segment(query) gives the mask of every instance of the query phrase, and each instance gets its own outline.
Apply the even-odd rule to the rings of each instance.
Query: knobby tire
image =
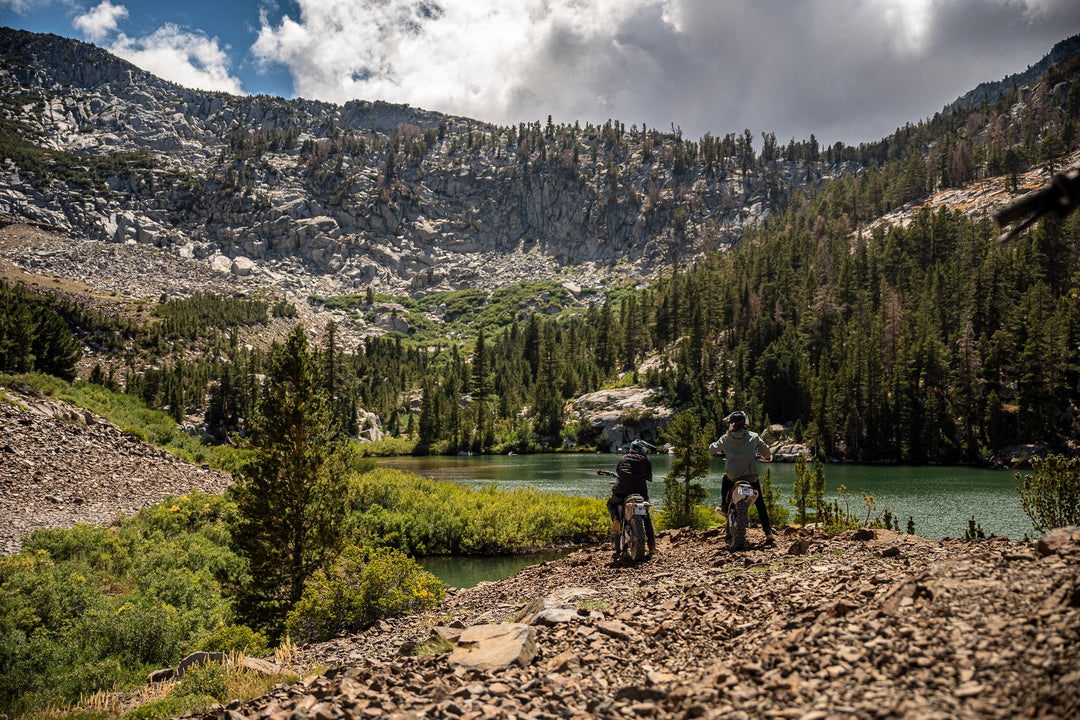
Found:
[[[738,550],[745,547],[746,537],[746,532],[749,520],[746,504],[741,502],[732,503],[728,513],[728,539],[729,549],[734,550]]]
[[[630,557],[633,561],[638,562],[644,559],[647,545],[644,518],[640,516],[635,515],[631,522],[629,545],[629,553]]]

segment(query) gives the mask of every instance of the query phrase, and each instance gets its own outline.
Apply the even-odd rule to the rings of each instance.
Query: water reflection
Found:
[[[485,556],[435,556],[419,558],[419,563],[449,587],[466,588],[473,587],[483,581],[498,581],[514,575],[522,569],[532,565],[561,558],[570,553],[572,549],[517,555]]]

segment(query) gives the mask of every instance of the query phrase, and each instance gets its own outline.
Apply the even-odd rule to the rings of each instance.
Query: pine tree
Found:
[[[490,360],[483,330],[481,330],[478,335],[473,354],[471,381],[472,393],[476,406],[476,418],[477,440],[475,450],[480,453],[492,445],[494,440],[494,430],[490,415],[489,409],[492,392],[492,386],[490,372]]]
[[[31,350],[35,360],[35,369],[69,381],[75,379],[78,361],[83,357],[81,345],[68,328],[67,324],[53,310],[38,306],[34,311],[35,327]]]
[[[232,491],[238,506],[238,520],[232,534],[240,551],[248,559],[252,578],[243,590],[242,611],[255,624],[277,630],[287,610],[300,598],[307,578],[334,558],[341,547],[348,504],[347,463],[348,445],[340,432],[321,377],[319,352],[310,350],[303,327],[297,325],[282,346],[275,346],[265,387],[252,423],[254,432],[247,444],[254,456],[238,474],[238,481]]]
[[[662,437],[673,445],[675,454],[669,473],[665,477],[665,526],[670,527],[693,527],[695,523],[695,508],[710,496],[698,480],[708,475],[710,468],[710,457],[707,447],[714,429],[711,423],[703,429],[698,416],[689,412],[682,412],[675,415]]]
[[[536,432],[540,435],[549,437],[551,447],[557,447],[561,442],[561,435],[564,419],[563,397],[560,388],[560,369],[554,330],[551,324],[545,324],[540,351],[541,360],[534,392],[535,422]]]

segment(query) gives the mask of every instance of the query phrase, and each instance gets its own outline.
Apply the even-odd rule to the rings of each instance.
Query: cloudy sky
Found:
[[[663,129],[679,126],[687,137],[743,131],[773,131],[782,142],[816,136],[822,143],[876,141],[905,123],[924,119],[981,82],[999,80],[1040,60],[1056,42],[1080,32],[1080,0],[183,0],[0,0],[0,24],[90,41],[163,78],[194,88],[321,99],[341,103],[351,99],[384,100],[502,124],[547,119],[601,123],[608,119]]]

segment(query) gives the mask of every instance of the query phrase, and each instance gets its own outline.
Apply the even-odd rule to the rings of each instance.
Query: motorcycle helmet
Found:
[[[732,413],[724,419],[730,425],[731,429],[742,429],[748,427],[748,415],[743,411],[737,411]]]
[[[638,439],[631,442],[630,447],[630,451],[639,453],[645,455],[652,451],[655,451],[656,447],[642,440]]]

